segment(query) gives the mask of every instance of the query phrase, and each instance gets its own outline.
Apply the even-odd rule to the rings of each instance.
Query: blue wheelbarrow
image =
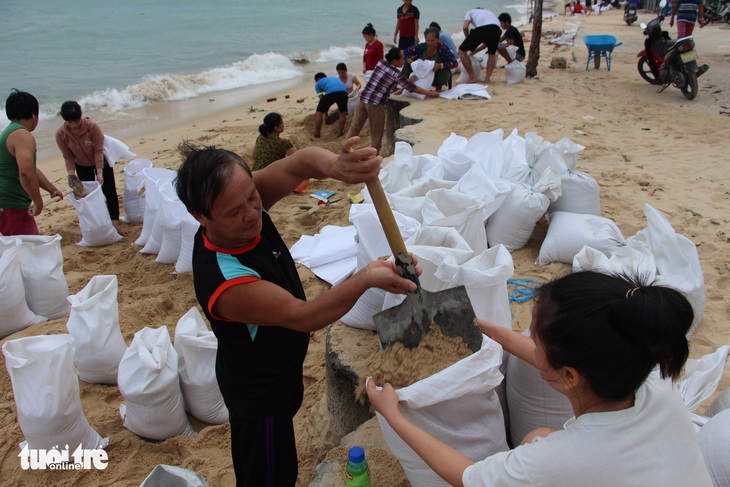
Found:
[[[622,42],[617,42],[617,38],[612,35],[585,35],[583,40],[587,47],[589,54],[586,66],[586,71],[589,70],[590,61],[594,59],[594,65],[596,69],[600,69],[600,62],[602,56],[606,58],[607,70],[611,71],[611,54],[614,48],[622,44]]]

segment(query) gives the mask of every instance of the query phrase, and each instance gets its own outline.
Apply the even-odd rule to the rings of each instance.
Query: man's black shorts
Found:
[[[348,94],[344,91],[338,91],[331,93],[325,94],[320,100],[316,109],[317,112],[322,112],[326,113],[332,105],[336,103],[338,108],[338,111],[348,113],[347,103],[348,105]]]
[[[466,52],[473,51],[480,45],[483,43],[487,44],[488,53],[492,55],[496,54],[502,31],[498,25],[490,24],[473,29],[459,47],[458,49]]]

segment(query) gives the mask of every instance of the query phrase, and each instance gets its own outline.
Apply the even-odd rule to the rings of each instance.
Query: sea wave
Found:
[[[203,94],[294,78],[301,74],[301,70],[295,66],[289,58],[281,54],[268,53],[266,54],[254,54],[243,61],[193,74],[170,74],[150,76],[138,83],[120,90],[111,88],[95,92],[80,99],[80,104],[86,109],[104,109],[115,111],[139,107],[153,102],[182,100]]]

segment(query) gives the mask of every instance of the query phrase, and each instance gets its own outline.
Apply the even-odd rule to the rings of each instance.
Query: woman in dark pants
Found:
[[[103,155],[104,135],[98,125],[88,118],[82,118],[82,111],[80,105],[74,101],[66,101],[61,108],[61,113],[64,123],[56,132],[56,142],[63,155],[69,179],[69,185],[75,177],[82,181],[98,181],[105,197],[109,215],[115,228],[124,237],[128,232],[121,227],[119,220],[119,203],[117,194],[113,169]]]

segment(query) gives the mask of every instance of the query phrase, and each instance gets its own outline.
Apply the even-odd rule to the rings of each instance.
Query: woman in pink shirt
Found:
[[[66,101],[61,108],[61,115],[65,123],[58,129],[55,136],[57,144],[63,155],[67,172],[70,179],[77,176],[82,181],[98,181],[101,185],[102,191],[106,199],[107,208],[113,225],[121,235],[126,236],[128,232],[121,227],[119,220],[119,205],[113,169],[109,164],[103,153],[104,135],[98,125],[88,118],[82,118],[82,111],[80,105],[74,101]]]

